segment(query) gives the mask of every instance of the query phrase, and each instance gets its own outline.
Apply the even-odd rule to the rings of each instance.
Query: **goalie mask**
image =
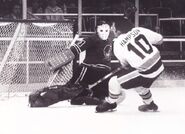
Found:
[[[97,33],[100,39],[105,40],[107,40],[109,36],[110,30],[110,26],[108,24],[104,23],[105,24],[98,25],[97,28]]]

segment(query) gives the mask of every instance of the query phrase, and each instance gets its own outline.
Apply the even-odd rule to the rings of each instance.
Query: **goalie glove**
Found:
[[[66,49],[64,50],[60,53],[52,57],[47,60],[46,61],[46,65],[48,65],[51,70],[54,71],[55,71],[69,63],[75,58],[75,56],[71,50],[70,49]]]

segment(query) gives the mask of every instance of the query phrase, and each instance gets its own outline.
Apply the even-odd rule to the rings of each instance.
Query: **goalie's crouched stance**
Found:
[[[55,71],[59,70],[63,66],[69,63],[73,60],[74,61],[78,58],[81,52],[85,51],[86,55],[83,61],[80,65],[74,66],[73,72],[73,76],[70,81],[71,85],[79,84],[83,86],[85,90],[81,92],[77,90],[71,91],[69,86],[57,86],[56,89],[53,87],[45,88],[46,92],[41,90],[30,95],[29,99],[32,107],[40,106],[48,106],[62,100],[70,99],[72,105],[83,105],[84,103],[88,105],[96,105],[100,103],[108,94],[108,79],[105,80],[92,88],[91,92],[85,88],[90,88],[90,85],[94,84],[100,79],[110,73],[111,69],[112,44],[112,39],[108,39],[110,32],[110,27],[108,23],[104,21],[98,21],[96,28],[96,33],[82,39],[82,40],[78,41],[71,45],[69,49],[65,50],[49,59],[46,63],[48,64],[51,70]],[[78,92],[80,94],[74,94],[74,91]]]
[[[29,103],[30,107],[47,107],[60,101],[71,99],[76,96],[84,90],[82,86],[76,84],[74,85],[57,85],[43,88],[43,89],[38,90],[34,92],[29,95]]]

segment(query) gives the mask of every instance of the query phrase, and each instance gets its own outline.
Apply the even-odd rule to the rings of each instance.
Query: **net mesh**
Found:
[[[48,66],[45,65],[45,60],[67,48],[68,48],[73,38],[73,26],[71,22],[50,23],[42,22],[0,22],[0,88],[0,93],[6,92],[10,93],[23,92],[31,92],[37,90],[46,86],[50,78],[53,75]],[[58,84],[64,84],[69,81],[72,76],[72,62],[61,69],[63,70],[57,75],[51,85]]]

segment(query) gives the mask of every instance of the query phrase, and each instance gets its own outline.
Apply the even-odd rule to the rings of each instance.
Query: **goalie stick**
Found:
[[[56,70],[58,71],[55,71],[53,75],[51,76],[53,77],[50,77],[47,85],[50,86],[51,86],[54,80],[58,74],[61,70]],[[69,47],[73,45],[74,45],[74,44],[77,40],[79,37],[79,36],[80,35],[76,34]]]

